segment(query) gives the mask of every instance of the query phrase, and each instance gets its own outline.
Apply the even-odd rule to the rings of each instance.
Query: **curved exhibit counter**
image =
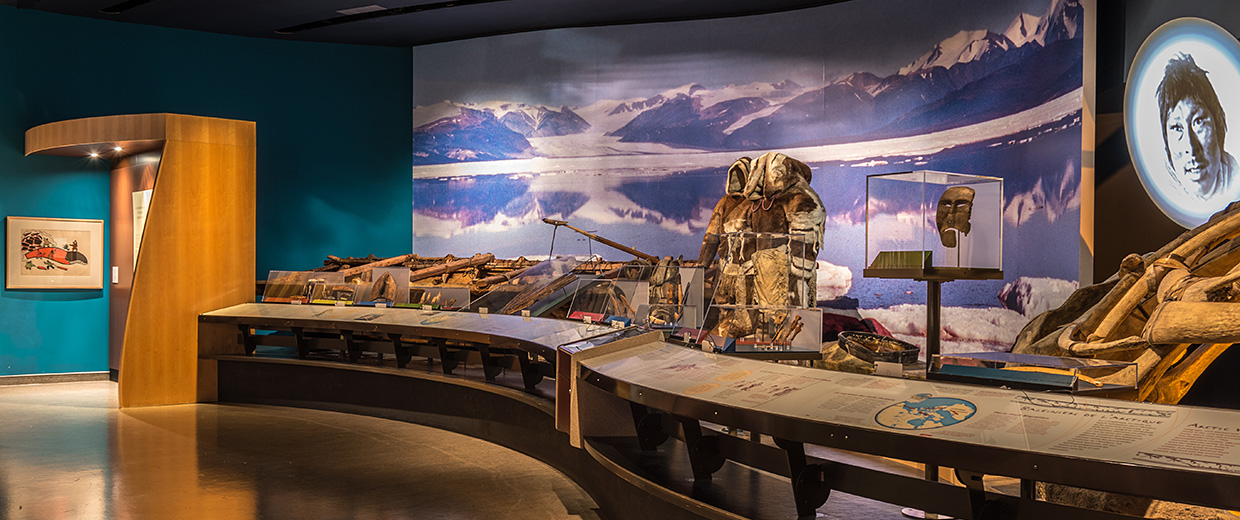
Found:
[[[205,313],[200,316],[200,323],[243,324],[256,327],[348,330],[361,333],[396,334],[497,345],[506,343],[537,354],[553,357],[557,346],[613,331],[611,326],[552,319],[447,311],[367,307],[270,304],[248,303]]]
[[[663,342],[657,332],[606,343],[581,340],[613,332],[609,327],[548,319],[397,309],[245,304],[200,316],[200,352],[204,362],[219,363],[219,400],[315,407],[408,420],[474,435],[538,457],[580,481],[602,506],[643,503],[637,510],[681,517],[760,518],[702,496],[729,495],[738,470],[759,481],[784,476],[783,491],[743,499],[769,501],[776,495],[784,512],[804,516],[853,495],[964,518],[1130,518],[1119,514],[1085,510],[1033,499],[1034,482],[1046,482],[1212,507],[1240,510],[1240,496],[1228,492],[1240,486],[1240,411],[1182,407],[835,372],[707,353]],[[320,341],[356,361],[355,350],[396,350],[423,340],[470,350],[498,344],[481,358],[534,354],[544,364],[560,363],[555,399],[523,370],[524,393],[494,383],[415,370],[326,361],[241,356],[273,338],[254,334],[255,330],[284,330],[297,346]],[[964,487],[921,479],[917,473],[881,467],[882,457],[954,468]],[[678,489],[677,478],[651,478],[650,461],[681,468],[695,482],[691,489]],[[982,485],[983,474],[1020,479],[1020,496],[987,491]],[[755,432],[748,439],[720,433],[721,426]]]
[[[504,357],[515,357],[520,364],[527,388],[531,388],[546,376],[553,376],[557,346],[615,332],[611,326],[531,317],[428,310],[364,307],[248,303],[208,312],[200,315],[200,355],[240,353],[230,337],[239,333],[245,355],[252,354],[258,345],[294,346],[303,360],[314,348],[342,350],[355,362],[363,351],[395,354],[399,368],[403,368],[414,355],[438,359],[445,373],[449,373],[472,352],[482,362],[488,380],[498,374]],[[273,335],[255,335],[254,329],[280,332]]]
[[[772,436],[788,454],[798,491],[810,505],[815,491],[824,499],[831,489],[845,484],[835,467],[804,462],[800,445],[809,444],[955,468],[963,474],[996,475],[1231,509],[1240,508],[1240,497],[1232,492],[1240,483],[1240,411],[1163,405],[1049,393],[1034,393],[968,385],[890,378],[835,372],[714,355],[661,342],[652,342],[581,361],[580,376],[589,386],[647,408],[673,413],[677,421],[710,421]],[[958,516],[975,517],[981,513],[975,504],[936,503],[931,491],[909,487],[900,502]],[[1019,508],[1041,507],[1042,502],[1004,500],[1011,515]],[[874,495],[850,488],[850,493]]]

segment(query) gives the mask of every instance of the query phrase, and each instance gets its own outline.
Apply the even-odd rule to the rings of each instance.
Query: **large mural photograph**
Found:
[[[542,219],[560,220],[652,255],[697,258],[714,205],[725,195],[729,167],[739,158],[780,152],[807,164],[825,212],[824,241],[817,258],[817,298],[821,306],[851,308],[880,322],[899,338],[923,344],[925,321],[924,282],[863,278],[866,236],[866,175],[929,170],[1002,178],[1003,280],[951,282],[943,285],[944,350],[1005,350],[1031,316],[1059,305],[1077,286],[1079,277],[1084,7],[1075,0],[1022,0],[987,2],[874,0],[748,17],[533,32],[421,46],[413,48],[413,251],[421,255],[493,253],[500,258],[597,255],[609,260],[629,260],[633,256],[570,233],[558,233]],[[926,214],[922,199],[881,201],[914,219]]]

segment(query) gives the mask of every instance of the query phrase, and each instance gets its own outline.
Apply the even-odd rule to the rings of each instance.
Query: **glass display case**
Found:
[[[1137,363],[1098,359],[993,352],[934,355],[927,378],[1019,389],[1084,393],[1119,391],[1136,389],[1138,380]]]
[[[679,275],[678,301],[669,297],[666,288],[661,293],[658,286],[652,287],[650,298],[650,310],[646,315],[646,324],[657,325],[668,320],[672,316],[676,325],[696,328],[701,326],[705,317],[705,310],[702,305],[705,301],[704,290],[705,269],[700,267],[678,267]]]
[[[561,257],[544,261],[529,268],[513,279],[493,286],[491,290],[470,303],[469,309],[476,311],[485,308],[491,313],[502,314],[517,314],[524,310],[530,310],[532,315],[539,315],[549,298],[569,297],[573,294],[571,289],[565,290],[578,278],[572,272],[582,261],[572,257]],[[564,301],[559,299],[557,304]]]
[[[683,327],[700,327],[705,314],[702,304],[704,300],[704,269],[695,267],[661,266],[652,271],[647,283],[647,295],[637,309],[637,320],[650,328],[670,329],[674,330]]]
[[[365,304],[394,306],[410,302],[409,278],[410,274],[409,269],[404,267],[395,268],[376,268],[367,270],[354,277],[349,278],[349,282],[361,285],[363,290],[358,302]]]
[[[416,308],[424,308],[429,305],[432,309],[439,309],[452,310],[459,309],[468,304],[471,295],[469,287],[451,286],[434,286],[414,285],[409,287],[409,306]]]
[[[714,314],[707,320],[717,324],[712,331],[696,331],[696,336],[690,339],[714,351],[724,353],[741,353],[791,351],[811,353],[820,357],[822,328],[822,309],[747,305],[715,305],[709,311]],[[681,329],[677,334],[684,334],[688,329]]]
[[[617,280],[588,277],[581,277],[570,286],[572,293],[572,300],[569,305],[568,318],[574,320],[583,320],[588,319],[593,322],[602,322],[606,317],[616,316],[631,319],[636,317],[638,306],[648,289],[648,282],[633,280]]]
[[[329,283],[316,283],[311,286],[311,295],[310,303],[327,305],[338,304],[352,305],[359,302],[369,288],[369,284]]]
[[[263,294],[260,303],[290,303],[294,301],[298,303],[309,303],[309,294],[306,289],[310,279],[319,273],[304,271],[285,271],[271,270],[268,275],[264,285]],[[342,276],[339,281],[344,281]]]
[[[865,277],[918,278],[935,271],[958,274],[953,278],[974,278],[967,273],[999,272],[1002,268],[1002,238],[1003,179],[994,177],[923,170],[867,176]]]
[[[719,234],[719,265],[710,305],[703,322],[710,330],[701,331],[693,340],[712,350],[729,353],[745,353],[761,351],[800,351],[818,356],[821,341],[822,313],[815,308],[817,268],[815,247],[803,234],[737,232]]]
[[[600,322],[608,318],[622,318],[628,322],[659,328],[699,327],[705,314],[702,308],[704,269],[674,265],[654,265],[636,263],[622,268],[614,280],[582,275],[568,287],[574,292],[567,315],[568,319]]]
[[[344,276],[337,272],[291,271],[280,271],[274,270],[269,273],[264,289],[262,303],[310,303],[315,300],[333,300],[354,301],[360,286],[345,284]]]

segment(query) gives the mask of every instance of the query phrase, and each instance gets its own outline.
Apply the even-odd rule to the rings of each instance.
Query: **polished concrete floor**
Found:
[[[340,413],[273,407],[230,405],[185,405],[116,410],[116,384],[109,382],[0,386],[0,512],[5,518],[76,519],[600,519],[595,502],[567,477],[537,460],[493,444],[462,435],[401,422]]]

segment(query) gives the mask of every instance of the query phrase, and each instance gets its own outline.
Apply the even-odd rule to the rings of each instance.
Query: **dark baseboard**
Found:
[[[104,381],[109,380],[109,372],[79,372],[77,373],[43,374],[20,375],[0,376],[0,386],[55,383],[81,382],[92,381]]]

